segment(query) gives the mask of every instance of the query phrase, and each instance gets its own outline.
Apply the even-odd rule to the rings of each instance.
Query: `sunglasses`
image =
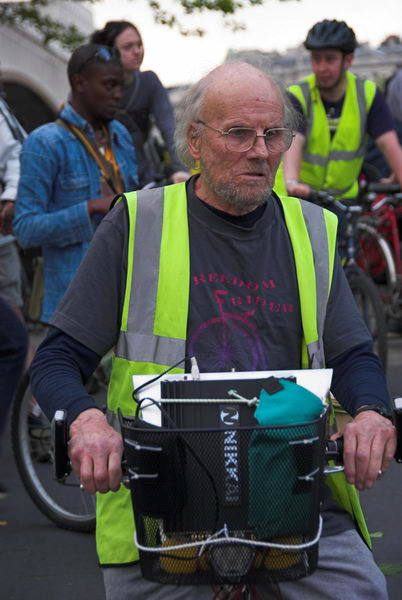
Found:
[[[94,50],[94,51],[90,56],[85,59],[76,72],[79,73],[86,67],[91,64],[98,62],[120,61],[120,56],[117,49],[102,46]]]

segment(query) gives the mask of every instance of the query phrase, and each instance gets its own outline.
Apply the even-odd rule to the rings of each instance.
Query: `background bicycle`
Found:
[[[54,466],[55,461],[54,442],[51,424],[41,410],[32,395],[28,373],[26,373],[22,381],[16,398],[13,405],[11,420],[11,441],[14,455],[19,473],[24,486],[30,497],[43,514],[60,527],[80,532],[92,532],[95,527],[95,497],[87,494],[80,488],[78,479],[72,474],[68,480],[61,483],[55,479]],[[88,390],[102,408],[106,403],[106,393],[108,377],[108,357],[106,357],[96,373],[96,377],[92,378],[87,385]]]
[[[308,200],[328,208],[336,207],[340,214],[344,214],[346,220],[343,235],[338,242],[338,246],[344,270],[360,313],[366,324],[374,340],[374,350],[379,357],[385,370],[387,363],[387,328],[384,307],[378,289],[373,281],[360,267],[357,261],[357,248],[356,241],[362,207],[358,204],[340,202],[326,192],[311,192]]]
[[[378,287],[386,312],[387,318],[395,323],[400,331],[402,324],[402,275],[401,242],[402,194],[399,186],[394,184],[370,183],[362,190],[361,201],[364,208],[364,212],[358,223],[358,251],[356,259],[360,267],[371,277]]]

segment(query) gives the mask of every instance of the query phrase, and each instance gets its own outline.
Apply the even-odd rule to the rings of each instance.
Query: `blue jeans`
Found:
[[[26,355],[28,340],[27,332],[25,326],[15,312],[4,299],[0,297],[0,440],[5,427],[8,413],[15,394],[17,390]]]

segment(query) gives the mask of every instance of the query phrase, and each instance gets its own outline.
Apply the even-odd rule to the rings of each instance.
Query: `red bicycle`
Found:
[[[378,285],[382,300],[385,306],[387,317],[402,322],[402,272],[400,223],[402,223],[402,193],[398,184],[369,183],[361,197],[364,208],[364,212],[358,223],[358,244],[357,263],[374,281]]]
[[[379,357],[385,370],[387,365],[387,331],[385,310],[377,287],[370,277],[360,266],[357,261],[358,248],[357,244],[358,230],[362,208],[357,202],[344,203],[336,199],[325,191],[315,191],[309,195],[308,200],[330,209],[336,208],[339,214],[343,214],[345,218],[345,229],[338,242],[338,247],[342,264],[359,312],[372,336],[374,344],[374,351]]]

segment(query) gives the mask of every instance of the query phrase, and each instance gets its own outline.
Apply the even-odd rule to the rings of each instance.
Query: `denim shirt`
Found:
[[[18,188],[13,228],[19,244],[23,247],[41,247],[44,265],[44,294],[41,321],[48,322],[76,271],[88,247],[97,224],[101,218],[99,214],[89,217],[87,201],[102,196],[102,180],[100,168],[79,140],[69,131],[55,123],[48,123],[34,130],[24,142],[21,155],[21,174]],[[108,124],[113,152],[120,169],[126,192],[137,188],[137,164],[130,134],[122,124],[114,120]],[[90,124],[79,115],[70,104],[66,104],[60,114],[62,118],[77,126],[95,143],[95,134]]]

